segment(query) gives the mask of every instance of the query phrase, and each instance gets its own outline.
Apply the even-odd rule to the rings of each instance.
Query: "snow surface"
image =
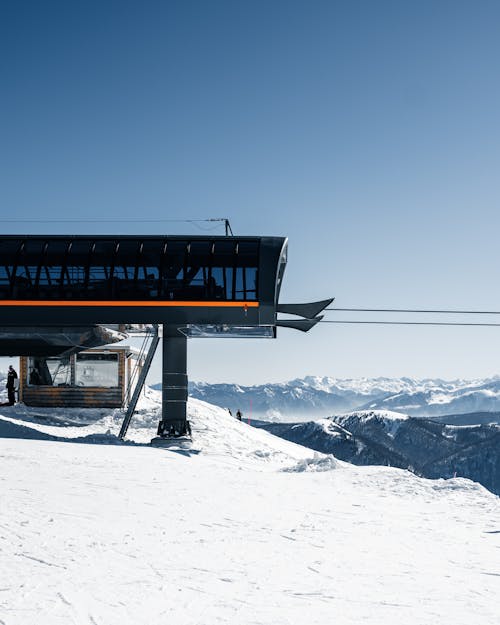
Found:
[[[497,625],[499,621],[498,596],[500,588],[500,500],[479,485],[464,479],[429,481],[397,469],[352,466],[278,438],[232,419],[225,410],[192,399],[189,404],[197,454],[152,448],[143,444],[155,434],[160,395],[149,392],[132,422],[128,444],[115,439],[122,415],[117,411],[50,411],[5,407],[0,422],[0,625],[154,625],[167,622],[177,625],[240,624],[244,625],[383,624]]]

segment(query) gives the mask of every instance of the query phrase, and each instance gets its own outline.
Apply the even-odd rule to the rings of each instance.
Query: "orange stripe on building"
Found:
[[[259,307],[259,302],[251,301],[187,301],[124,301],[90,300],[86,301],[72,300],[0,300],[0,306],[14,307],[18,306],[25,307],[114,307],[192,307],[225,308],[255,308]]]

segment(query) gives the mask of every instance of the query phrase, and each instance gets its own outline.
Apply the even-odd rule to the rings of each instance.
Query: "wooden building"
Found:
[[[144,362],[139,353],[128,346],[112,346],[114,347],[96,348],[61,357],[30,357],[24,356],[20,358],[20,377],[19,400],[29,406],[50,407],[84,407],[89,408],[98,407],[119,408],[127,405]]]

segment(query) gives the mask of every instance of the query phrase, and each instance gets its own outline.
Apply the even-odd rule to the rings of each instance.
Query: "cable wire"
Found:
[[[92,219],[88,218],[82,219],[25,219],[3,219],[3,223],[115,223],[119,222],[134,223],[190,223],[213,222],[225,222],[226,218],[194,219],[125,219],[121,218],[109,219]]]
[[[391,309],[393,308],[383,309],[357,308],[326,308],[325,311],[342,312],[378,312],[401,313],[425,313],[448,314],[461,314],[496,315],[500,315],[500,311],[470,310],[459,310],[427,309]]]
[[[490,323],[446,322],[429,322],[407,321],[373,321],[351,320],[322,320],[318,323],[343,324],[363,324],[386,325],[414,325],[437,326],[471,326],[494,327],[500,327],[500,323]]]

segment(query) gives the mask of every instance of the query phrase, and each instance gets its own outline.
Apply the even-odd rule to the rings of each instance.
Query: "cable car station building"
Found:
[[[125,327],[134,329],[134,324],[147,324],[154,329],[154,340],[143,370],[144,379],[161,335],[163,336],[162,415],[157,434],[166,438],[186,435],[189,430],[186,413],[187,391],[187,338],[203,337],[275,338],[278,325],[307,331],[320,320],[319,314],[332,300],[309,304],[279,304],[279,296],[287,259],[287,240],[281,237],[183,236],[81,236],[9,235],[0,237],[0,355],[33,356],[53,356],[72,353],[122,340],[126,335],[119,331]],[[296,315],[298,319],[278,320],[278,312]],[[127,414],[128,421],[121,430],[124,435],[132,414]]]

